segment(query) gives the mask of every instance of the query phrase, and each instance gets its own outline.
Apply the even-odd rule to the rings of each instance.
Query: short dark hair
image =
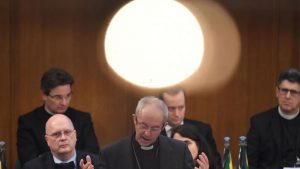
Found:
[[[171,137],[173,138],[176,133],[180,134],[183,137],[185,137],[195,141],[198,147],[198,153],[197,157],[198,159],[198,155],[204,152],[208,158],[210,163],[210,166],[213,166],[214,164],[215,159],[213,159],[212,152],[211,148],[207,142],[207,141],[197,128],[195,126],[187,124],[183,124],[173,129]],[[196,164],[197,166],[197,163]]]
[[[181,92],[182,92],[185,98],[185,91],[183,89],[179,88],[173,88],[169,89],[165,91],[160,93],[158,97],[160,97],[158,98],[164,101],[164,95],[167,94],[172,95],[176,95]]]
[[[277,81],[277,86],[278,86],[285,80],[287,80],[292,83],[296,83],[300,84],[300,73],[297,69],[293,68],[289,68],[291,69],[288,69],[280,73],[280,74]]]
[[[40,87],[44,94],[49,95],[50,91],[56,87],[61,85],[65,85],[69,84],[71,86],[73,85],[74,81],[73,77],[66,71],[62,69],[54,67],[45,72],[42,77]]]

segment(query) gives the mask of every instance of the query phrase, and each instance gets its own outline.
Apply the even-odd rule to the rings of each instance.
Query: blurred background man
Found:
[[[212,130],[210,125],[203,122],[189,119],[185,118],[185,109],[186,111],[185,102],[185,92],[181,89],[171,89],[166,91],[165,91],[160,94],[160,99],[164,101],[168,108],[169,113],[168,116],[168,123],[165,128],[161,133],[162,135],[166,135],[170,137],[172,133],[172,129],[180,125],[184,125],[186,124],[190,125],[195,126],[200,134],[205,138],[207,142],[210,147],[212,154],[212,159],[210,159],[214,165],[210,167],[218,168],[216,169],[222,168],[221,159],[220,155],[217,149],[215,141],[212,134]]]

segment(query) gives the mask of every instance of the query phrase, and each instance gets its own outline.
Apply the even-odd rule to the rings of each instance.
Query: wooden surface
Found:
[[[138,99],[145,94],[157,94],[157,91],[146,91],[134,88],[117,77],[111,77],[113,74],[104,61],[103,39],[106,26],[115,11],[126,1],[118,0],[94,0],[90,1],[80,0],[29,0],[25,1],[19,0],[0,1],[0,73],[1,81],[0,86],[1,90],[0,101],[1,106],[0,117],[0,139],[7,142],[6,152],[9,165],[12,169],[17,158],[16,149],[16,132],[18,116],[25,113],[42,104],[39,88],[39,81],[43,72],[54,65],[67,69],[75,77],[74,94],[71,105],[85,111],[91,112],[99,141],[102,147],[121,137],[129,134],[132,130],[132,122],[131,115],[134,111]],[[276,105],[276,101],[274,93],[276,79],[279,72],[289,67],[299,68],[299,46],[300,2],[296,0],[267,0],[263,1],[255,0],[218,0],[232,18],[239,32],[241,44],[240,58],[239,63],[230,80],[218,88],[206,94],[199,92],[187,92],[187,117],[206,122],[211,124],[218,147],[221,154],[223,150],[223,136],[230,136],[232,140],[232,150],[234,163],[236,163],[238,147],[238,137],[247,133],[249,125],[249,118],[254,114]]]

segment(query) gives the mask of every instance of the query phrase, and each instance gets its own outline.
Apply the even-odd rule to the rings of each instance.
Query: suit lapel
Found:
[[[121,164],[125,164],[122,166],[129,166],[127,167],[132,169],[134,168],[133,165],[133,160],[135,159],[134,156],[132,148],[133,150],[133,141],[134,135],[132,136],[127,138],[123,145],[124,145],[123,147],[123,151],[120,151],[120,153],[124,153],[125,154],[121,156],[126,158],[120,159],[123,161],[121,162],[119,163]],[[128,146],[129,145],[131,146]]]
[[[54,163],[54,161],[51,153],[50,152],[46,154],[48,155],[45,156],[45,161],[44,159],[45,165],[43,165],[47,168],[45,169],[54,169],[55,168]]]
[[[170,154],[166,154],[166,152],[170,152],[169,150],[170,148],[168,144],[165,144],[165,140],[161,137],[163,136],[159,136],[159,151],[160,165],[160,169],[166,169],[170,168],[168,164],[169,164],[168,159],[165,157],[172,155]],[[165,131],[164,129],[163,131]]]
[[[279,116],[278,113],[278,109],[275,109],[272,113],[271,117],[270,121],[271,119],[271,127],[272,133],[274,137],[275,143],[278,150],[280,149],[280,143],[281,135],[280,137],[281,129],[280,118],[277,116]]]
[[[175,152],[173,152],[173,150],[169,143],[167,141],[168,138],[164,136],[159,136],[159,151],[160,165],[160,169],[170,169],[170,168],[174,169],[175,164],[177,159],[173,159],[173,153],[177,153]]]
[[[299,152],[298,150],[299,150],[300,136],[300,132],[299,128],[300,126],[297,126],[297,130],[296,128],[297,132],[296,141],[296,153],[300,159]],[[298,120],[298,124],[300,124],[300,120],[299,117],[296,117],[297,118],[298,118],[297,122]],[[299,116],[299,114],[297,115]]]
[[[161,133],[160,134],[164,136],[167,136],[165,128],[161,131]]]
[[[80,169],[80,167],[79,163],[81,159],[84,159],[85,161],[85,155],[79,151],[76,151],[76,169]]]

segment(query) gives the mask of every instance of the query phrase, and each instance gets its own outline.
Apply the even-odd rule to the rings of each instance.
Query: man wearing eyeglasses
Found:
[[[43,105],[24,115],[20,116],[18,121],[17,138],[17,145],[18,157],[21,164],[22,165],[27,161],[36,157],[45,152],[50,151],[44,138],[45,132],[44,127],[47,121],[52,115],[57,114],[63,114],[70,118],[75,127],[77,134],[77,140],[76,149],[94,153],[98,154],[99,150],[98,142],[94,132],[93,124],[89,113],[82,112],[77,110],[70,107],[69,106],[72,96],[72,86],[74,82],[73,77],[69,73],[62,69],[58,68],[51,68],[42,75],[41,82],[41,92],[44,103]]]
[[[103,159],[106,164],[106,169],[181,169],[194,169],[194,163],[190,152],[185,143],[160,135],[160,133],[167,123],[168,111],[166,105],[158,98],[152,96],[148,96],[141,99],[138,103],[133,119],[135,131],[133,135],[124,138],[109,145],[102,150]],[[199,165],[199,169],[208,169],[209,163],[205,154],[201,154],[198,161]]]
[[[281,73],[278,78],[275,90],[278,106],[264,112],[254,115],[251,119],[250,124],[250,128],[248,132],[248,144],[247,149],[249,164],[251,169],[262,169],[292,167],[300,163],[299,156],[300,158],[300,118],[299,114],[300,98],[300,71],[291,68]]]
[[[175,128],[180,125],[190,125],[194,126],[205,139],[210,147],[212,154],[211,159],[209,159],[210,163],[210,169],[220,169],[221,167],[221,158],[216,146],[216,144],[212,134],[212,130],[210,125],[206,123],[199,121],[189,119],[185,118],[185,93],[182,89],[178,88],[174,88],[163,92],[159,96],[161,100],[163,100],[166,105],[167,105],[169,114],[168,115],[168,123],[165,128],[160,134],[165,135],[171,138],[172,130]]]
[[[103,169],[104,165],[99,156],[94,154],[76,150],[75,147],[77,139],[76,136],[76,131],[70,119],[66,116],[62,114],[56,114],[50,117],[46,123],[45,129],[46,133],[45,135],[45,139],[50,150],[50,152],[46,152],[42,154],[38,157],[25,163],[23,169],[80,169],[78,168],[85,169]]]

